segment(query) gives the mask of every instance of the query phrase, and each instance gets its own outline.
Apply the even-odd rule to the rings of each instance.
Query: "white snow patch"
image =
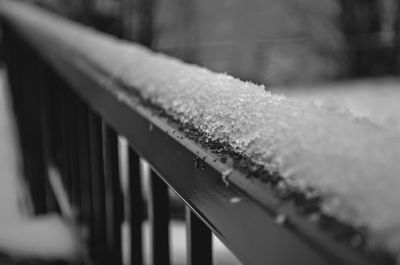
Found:
[[[82,242],[83,242],[79,235],[79,231],[75,231],[75,226],[64,221],[59,217],[55,215],[47,215],[47,216],[23,219],[16,219],[11,222],[0,222],[1,227],[0,232],[0,251],[4,252],[19,259],[24,258],[30,259],[35,258],[45,260],[55,260],[76,261],[86,255],[86,249]]]

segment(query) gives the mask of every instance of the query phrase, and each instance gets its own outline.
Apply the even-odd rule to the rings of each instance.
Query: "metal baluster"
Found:
[[[24,120],[24,128],[27,144],[26,155],[28,156],[28,160],[26,164],[27,168],[26,175],[28,177],[34,201],[35,210],[38,214],[46,212],[46,178],[47,172],[44,159],[44,145],[42,135],[41,111],[40,88],[42,85],[42,65],[38,62],[38,58],[34,55],[33,51],[26,47],[30,51],[24,61],[18,62],[32,68],[28,73],[22,74],[27,76],[25,76],[22,89],[24,90]],[[23,69],[19,69],[19,71],[24,71]]]
[[[112,264],[122,264],[121,229],[123,214],[123,199],[122,190],[120,184],[120,180],[118,156],[118,137],[114,130],[107,125],[103,123],[103,129],[104,167],[106,190],[106,203],[107,225],[108,261]]]
[[[105,261],[105,253],[107,245],[106,243],[107,239],[106,234],[106,214],[104,173],[103,160],[103,151],[102,128],[102,122],[99,116],[90,110],[88,114],[89,131],[89,135],[91,179],[92,186],[91,190],[92,202],[92,216],[93,218],[90,227],[91,228],[89,241],[92,257],[95,262],[100,264]]]
[[[60,155],[59,159],[61,164],[61,176],[64,184],[67,190],[70,202],[72,202],[72,195],[71,176],[70,157],[69,128],[69,110],[67,92],[68,94],[68,89],[65,85],[60,82],[57,87],[58,91],[57,97],[59,105],[59,118],[60,140],[61,143],[60,148]]]
[[[69,174],[68,176],[70,185],[69,190],[70,190],[71,202],[76,212],[76,216],[77,220],[81,220],[80,211],[80,199],[81,195],[80,190],[79,161],[78,156],[79,149],[78,148],[77,118],[77,112],[76,95],[66,86],[67,94],[66,100],[67,102],[67,133],[68,143],[69,169]]]
[[[74,204],[74,197],[72,192],[73,188],[72,180],[73,172],[71,157],[72,157],[71,152],[71,136],[70,127],[71,129],[70,122],[71,111],[69,92],[67,87],[63,83],[62,87],[63,91],[63,99],[62,97],[64,107],[63,111],[64,119],[64,136],[63,134],[64,140],[64,165],[66,173],[64,177],[69,197],[71,203]]]
[[[43,165],[45,173],[46,178],[44,182],[46,194],[46,207],[47,211],[57,211],[58,207],[53,191],[50,185],[48,173],[48,168],[50,164],[53,164],[54,159],[52,156],[53,152],[52,139],[55,137],[53,128],[54,128],[50,114],[55,111],[51,92],[50,88],[54,85],[54,74],[48,66],[43,63],[45,62],[39,61],[40,66],[40,84],[38,87],[40,98],[41,131],[42,142],[43,146]]]
[[[144,218],[143,215],[143,203],[141,187],[140,160],[139,156],[129,146],[129,194],[130,200],[129,204],[130,222],[130,238],[131,242],[130,255],[131,265],[143,265],[142,240],[142,222]]]
[[[169,206],[168,187],[155,172],[151,169],[150,184],[150,211],[151,233],[152,259],[153,265],[169,265],[170,263],[169,233]]]
[[[212,238],[210,230],[197,215],[190,210],[190,208],[186,207],[187,236],[187,249],[188,265],[203,265],[212,264]]]
[[[78,99],[76,104],[77,110],[77,121],[78,155],[80,175],[81,197],[81,204],[82,220],[87,224],[89,224],[91,216],[91,196],[90,165],[89,141],[88,114],[88,108],[86,104],[79,99]]]
[[[49,113],[52,117],[52,128],[53,132],[52,151],[52,157],[54,165],[60,170],[62,177],[65,173],[64,166],[64,137],[65,132],[64,127],[64,101],[62,87],[60,84],[60,78],[53,73],[52,83],[50,83],[49,87],[49,91],[51,91],[51,110],[49,110]]]

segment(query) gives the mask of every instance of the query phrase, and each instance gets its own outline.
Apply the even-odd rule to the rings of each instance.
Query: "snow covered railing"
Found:
[[[24,150],[40,169],[31,174],[31,184],[41,191],[33,195],[39,213],[56,207],[44,176],[49,163],[58,168],[81,221],[89,226],[89,242],[94,260],[121,264],[121,225],[124,218],[124,203],[119,176],[118,135],[129,141],[129,203],[132,247],[130,251],[132,264],[142,264],[141,224],[143,220],[139,163],[139,156],[148,161],[152,167],[150,201],[150,216],[152,231],[152,255],[154,264],[169,264],[168,216],[168,186],[180,196],[187,207],[188,249],[189,264],[212,264],[211,231],[215,233],[244,264],[395,264],[400,251],[399,208],[400,136],[348,115],[328,112],[314,105],[270,94],[262,87],[178,61],[135,44],[119,40],[48,13],[28,4],[3,0],[0,4],[0,11],[4,24],[7,61],[17,114],[19,119]]]

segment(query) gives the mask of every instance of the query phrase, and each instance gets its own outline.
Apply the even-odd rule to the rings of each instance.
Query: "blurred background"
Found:
[[[399,29],[400,3],[395,0],[251,0],[246,1],[232,0],[88,0],[32,0],[36,3],[119,37],[127,38],[186,61],[198,64],[219,72],[226,72],[240,78],[274,86],[319,83],[354,78],[398,75],[399,69],[400,33]]]

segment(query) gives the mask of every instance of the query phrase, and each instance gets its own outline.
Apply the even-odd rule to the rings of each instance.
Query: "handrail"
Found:
[[[99,171],[98,160],[104,159],[105,169],[101,174],[106,174],[106,191],[111,192],[113,200],[101,202],[113,206],[103,222],[112,223],[104,238],[116,238],[104,248],[116,248],[115,252],[121,252],[116,233],[120,229],[122,201],[120,197],[117,167],[116,134],[126,137],[131,147],[131,163],[137,163],[136,154],[147,160],[159,177],[155,178],[153,188],[160,187],[159,194],[153,194],[154,215],[166,210],[161,207],[165,183],[179,195],[189,209],[188,216],[191,232],[191,264],[200,264],[202,257],[209,262],[208,254],[211,249],[199,250],[200,246],[195,244],[199,240],[207,246],[208,236],[198,232],[212,230],[244,264],[375,264],[368,254],[334,238],[334,232],[322,228],[299,211],[299,207],[290,200],[284,200],[278,195],[271,183],[265,183],[260,180],[247,178],[246,173],[238,169],[237,165],[222,162],[227,155],[214,152],[212,148],[198,142],[199,137],[169,117],[158,107],[143,99],[130,85],[96,63],[96,59],[104,61],[101,53],[92,53],[90,58],[81,51],[101,47],[104,54],[116,52],[110,43],[118,43],[122,47],[128,44],[48,13],[28,4],[3,0],[0,4],[0,14],[4,21],[6,38],[13,36],[14,40],[25,42],[39,62],[44,61],[41,71],[55,71],[55,76],[63,78],[53,84],[73,89],[78,97],[68,94],[65,100],[70,100],[61,114],[74,126],[81,125],[75,138],[80,139],[79,132],[92,136],[82,140],[78,146],[69,147],[70,142],[64,142],[64,147],[73,149],[66,160],[75,161],[71,154],[79,154],[80,159],[70,168],[76,168],[66,173],[83,176]],[[106,123],[102,131],[104,156],[95,158],[99,129],[98,118]],[[16,65],[25,63],[16,47],[9,46]],[[88,190],[98,188],[87,183],[79,189],[80,194],[71,194],[77,198],[84,197]],[[153,226],[162,230],[163,222],[153,216]],[[22,90],[38,88],[27,84],[19,84]],[[88,115],[89,119],[80,120],[80,115]],[[117,62],[114,67],[125,67]],[[130,170],[138,170],[134,164]],[[63,129],[69,131],[68,123]],[[169,258],[166,253],[160,258]],[[166,218],[162,213],[159,218]]]

